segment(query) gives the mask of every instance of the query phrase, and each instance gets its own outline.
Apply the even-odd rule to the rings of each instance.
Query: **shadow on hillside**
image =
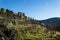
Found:
[[[14,40],[15,34],[16,34],[16,30],[12,29],[9,29],[5,26],[7,25],[0,24],[0,40]]]

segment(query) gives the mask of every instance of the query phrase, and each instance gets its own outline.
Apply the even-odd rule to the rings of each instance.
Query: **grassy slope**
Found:
[[[17,29],[17,33],[18,35],[17,40],[56,40],[57,38],[60,34],[60,32],[56,31],[47,30],[46,28],[37,24],[23,24],[17,25],[19,24],[14,25],[10,25],[9,23],[8,28],[15,28],[16,31]]]

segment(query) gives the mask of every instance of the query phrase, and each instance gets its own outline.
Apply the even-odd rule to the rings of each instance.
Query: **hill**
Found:
[[[60,30],[57,29],[60,29],[59,26],[60,28],[59,24],[60,22],[60,18],[52,18],[45,20],[39,20],[33,19],[29,17],[26,16],[25,13],[21,12],[15,13],[12,11],[7,9],[1,8],[0,11],[0,40],[60,40]],[[57,28],[57,26],[58,26],[58,27]],[[51,29],[52,29],[52,30],[51,31]],[[55,31],[55,29],[56,29],[56,30]]]
[[[57,30],[59,30],[60,32],[60,18],[58,17],[53,17],[55,18],[51,18],[44,20],[40,21],[42,25],[46,26],[48,29]]]
[[[7,9],[1,8],[0,11],[0,22],[4,23],[3,22],[6,24],[10,23],[15,24],[20,24],[24,23],[27,24],[32,23],[36,23],[36,20],[35,20],[31,18],[26,16],[25,13],[21,12],[15,13],[12,11]]]

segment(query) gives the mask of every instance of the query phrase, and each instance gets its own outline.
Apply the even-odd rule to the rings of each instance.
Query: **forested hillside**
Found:
[[[22,12],[14,13],[14,12],[8,9],[0,8],[0,40],[60,40],[60,31],[58,31],[58,29],[57,30],[54,30],[53,26],[52,27],[49,25],[48,26],[45,26],[46,24],[44,24],[45,23],[39,20],[39,21],[35,19],[26,16],[25,13]],[[53,30],[50,29],[50,27],[53,28]],[[49,27],[48,29],[47,27]],[[58,24],[59,25],[59,24]],[[60,27],[60,26],[59,27]]]

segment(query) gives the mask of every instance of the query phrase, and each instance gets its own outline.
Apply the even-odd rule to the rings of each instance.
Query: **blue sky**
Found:
[[[0,0],[0,8],[10,9],[11,10],[17,13],[18,11],[23,12],[27,15],[26,16],[32,17],[32,18],[40,20],[47,19],[53,17],[60,17],[60,0]]]

